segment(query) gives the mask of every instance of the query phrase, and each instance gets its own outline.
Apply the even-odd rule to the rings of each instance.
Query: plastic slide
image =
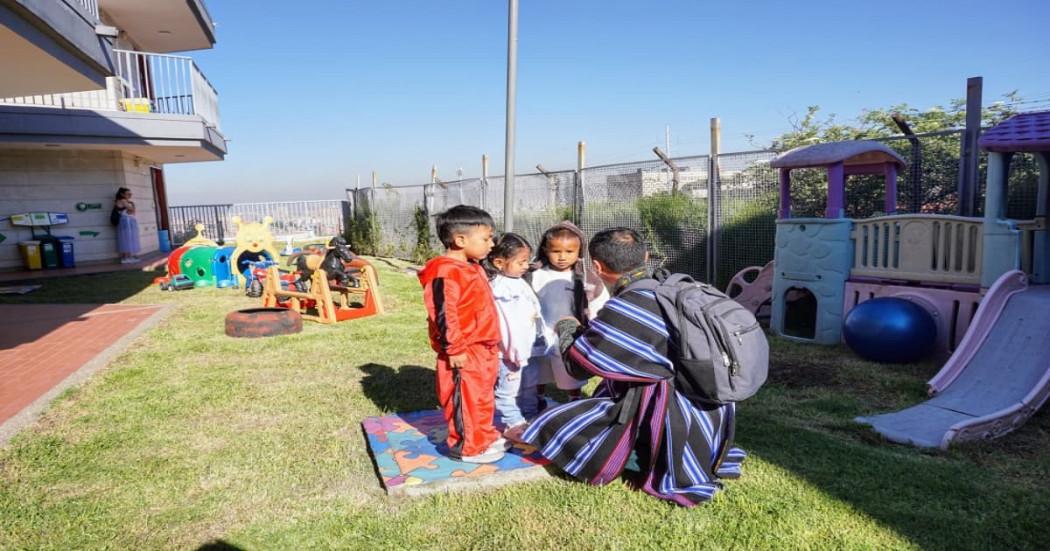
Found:
[[[857,422],[868,424],[889,440],[921,447],[946,449],[954,442],[997,438],[1019,427],[1040,408],[1050,395],[1050,317],[1050,285],[1030,286],[1024,272],[1012,271],[1000,277],[988,291],[958,349],[928,385],[932,399],[899,412],[855,418]]]

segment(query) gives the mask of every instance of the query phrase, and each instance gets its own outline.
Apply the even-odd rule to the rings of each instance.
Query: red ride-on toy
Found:
[[[262,296],[266,278],[268,278],[269,268],[279,264],[271,260],[264,260],[250,263],[250,267],[246,275],[245,292],[247,296],[254,298]],[[298,274],[284,271],[278,271],[280,278],[280,284],[282,288],[287,288],[291,285],[294,285],[298,278]]]

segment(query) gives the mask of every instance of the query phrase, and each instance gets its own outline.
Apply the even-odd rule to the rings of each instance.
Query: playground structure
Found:
[[[166,283],[177,275],[185,275],[193,281],[195,286],[231,287],[237,285],[232,264],[234,248],[220,246],[215,242],[202,236],[204,227],[201,223],[195,226],[197,235],[170,253],[166,263],[167,277],[157,278],[159,283]]]
[[[330,324],[385,313],[374,268],[364,259],[356,258],[347,265],[360,271],[360,287],[349,287],[336,284],[330,280],[326,271],[319,267],[322,255],[312,255],[316,260],[316,266],[313,270],[307,292],[282,288],[280,275],[276,266],[269,267],[267,276],[263,281],[263,290],[262,299],[264,307],[280,307],[295,310],[301,314],[302,318],[326,324]]]
[[[931,400],[897,412],[857,418],[890,440],[922,447],[946,448],[955,442],[995,438],[1018,428],[1045,403],[1050,394],[1050,319],[1045,313],[1050,310],[1050,241],[1046,219],[1050,209],[1050,112],[1017,114],[984,133],[978,144],[989,154],[984,216],[980,232],[983,244],[980,284],[987,289],[969,328],[954,354],[928,384]],[[1039,175],[1035,219],[1017,222],[1006,217],[1009,164],[1016,153],[1032,153],[1038,161]]]
[[[952,442],[999,437],[1024,423],[1050,396],[1050,360],[1044,352],[1050,344],[1050,322],[1043,313],[1050,307],[1050,248],[1046,216],[1050,210],[1050,112],[1015,115],[985,133],[979,144],[989,155],[984,218],[918,214],[896,215],[896,174],[904,161],[888,147],[874,142],[829,143],[797,148],[778,156],[770,165],[779,169],[781,194],[774,265],[765,267],[749,285],[742,271],[735,280],[748,307],[763,304],[765,288],[771,288],[771,330],[789,339],[827,345],[840,343],[844,316],[857,305],[877,297],[900,297],[921,306],[936,322],[938,348],[951,357],[928,385],[932,400],[895,413],[857,418],[889,439],[918,446],[947,448]],[[1036,213],[1034,220],[1011,220],[1005,215],[1010,158],[1020,152],[1035,154],[1040,168]],[[824,218],[791,218],[791,170],[818,167],[828,171],[828,202]],[[843,217],[846,179],[855,174],[882,174],[886,181],[885,215],[856,221]]]
[[[250,270],[250,262],[264,260],[279,261],[280,257],[278,250],[274,247],[274,240],[270,229],[273,219],[269,216],[264,217],[263,222],[244,222],[239,216],[235,216],[231,219],[238,227],[235,239],[235,246],[230,256],[230,262],[236,284],[241,287],[245,281],[245,271]]]
[[[777,157],[770,165],[779,169],[781,195],[777,228],[771,299],[771,328],[778,334],[794,340],[829,345],[840,343],[845,315],[858,304],[877,297],[897,297],[917,303],[930,313],[938,327],[936,349],[945,357],[953,351],[965,333],[981,299],[982,250],[981,219],[927,214],[896,214],[897,174],[905,163],[894,150],[878,142],[858,141],[821,144],[796,148]],[[792,218],[791,213],[791,171],[806,168],[825,169],[828,183],[827,205],[824,218]],[[884,215],[862,220],[845,218],[846,183],[850,175],[882,175],[885,179]]]

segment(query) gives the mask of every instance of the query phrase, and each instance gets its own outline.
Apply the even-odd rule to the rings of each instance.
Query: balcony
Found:
[[[115,76],[106,79],[106,90],[39,95],[0,99],[3,104],[103,111],[123,111],[147,116],[151,114],[190,116],[200,117],[209,128],[219,130],[218,93],[190,57],[138,52],[123,50],[114,50]]]
[[[0,3],[0,97],[23,95],[33,93],[58,93],[102,88],[105,78],[113,75],[112,58],[113,39],[97,35],[96,28],[100,21],[98,0],[5,0]]]

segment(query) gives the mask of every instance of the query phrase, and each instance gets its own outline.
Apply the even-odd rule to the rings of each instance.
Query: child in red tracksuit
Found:
[[[474,207],[459,205],[438,215],[436,222],[439,237],[447,253],[428,262],[419,275],[429,320],[430,343],[437,354],[437,387],[438,399],[449,427],[448,445],[449,455],[461,461],[472,463],[490,463],[500,460],[510,446],[494,426],[494,388],[499,372],[498,348],[501,341],[498,314],[487,276],[478,262],[486,257],[492,248],[493,219],[485,211]]]

